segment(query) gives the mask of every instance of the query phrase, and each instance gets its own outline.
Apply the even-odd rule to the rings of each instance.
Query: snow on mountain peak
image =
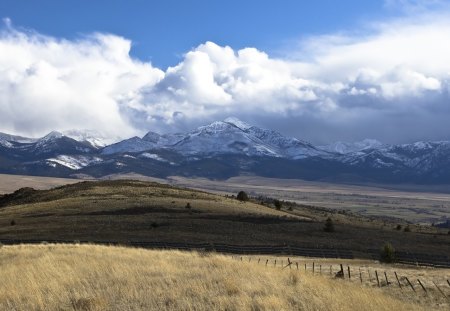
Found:
[[[8,143],[8,146],[11,146],[11,142],[26,143],[34,143],[38,139],[25,137],[20,136],[12,135],[0,132],[0,141],[6,142]]]
[[[80,142],[87,142],[91,144],[93,146],[97,148],[101,148],[107,146],[108,144],[114,142],[110,140],[109,140],[103,135],[97,131],[93,130],[77,130],[71,129],[73,130],[68,130],[61,133],[65,136],[73,139]]]
[[[142,139],[153,143],[159,143],[157,142],[161,139],[161,135],[155,132],[151,132],[151,131],[147,133]]]
[[[363,139],[365,140],[354,142],[344,142],[340,141],[327,145],[317,147],[326,151],[335,153],[344,154],[363,151],[363,150],[376,149],[380,148],[384,146],[382,143],[377,140],[373,139]]]
[[[38,140],[41,141],[47,141],[56,139],[60,138],[64,136],[61,132],[56,131],[52,131],[40,139]]]
[[[243,130],[246,130],[252,127],[252,126],[242,121],[235,117],[228,117],[222,122],[226,123],[231,124]]]

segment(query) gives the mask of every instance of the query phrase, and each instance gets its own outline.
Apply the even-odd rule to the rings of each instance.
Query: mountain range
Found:
[[[228,118],[223,121],[217,121],[186,133],[166,134],[151,132],[142,137],[134,137],[110,144],[99,134],[94,131],[75,130],[64,132],[52,132],[41,138],[30,138],[0,133],[0,173],[69,177],[89,176],[94,177],[123,173],[136,173],[150,176],[163,177],[174,175],[204,177],[221,179],[244,174],[281,178],[293,178],[328,181],[439,184],[450,184],[450,141],[422,142],[407,144],[390,145],[369,139],[352,143],[338,142],[323,146],[317,146],[302,140],[284,136],[278,132],[250,125],[235,118]]]

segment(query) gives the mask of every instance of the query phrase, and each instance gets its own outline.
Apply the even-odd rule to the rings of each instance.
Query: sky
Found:
[[[450,140],[450,2],[440,0],[318,1],[209,1],[205,0],[127,1],[50,1],[0,0],[0,132],[37,137],[54,130],[91,129],[113,139],[144,135],[149,130],[161,133],[184,131],[230,116],[317,144],[373,138],[386,143],[404,143],[422,140]]]

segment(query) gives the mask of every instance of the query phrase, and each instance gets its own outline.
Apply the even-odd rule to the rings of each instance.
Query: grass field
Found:
[[[268,268],[263,265],[247,264],[222,255],[202,253],[185,253],[177,251],[153,251],[138,249],[88,245],[22,245],[0,247],[0,310],[7,310],[432,310],[435,306],[412,304],[402,297],[392,296],[377,288],[370,288],[341,280],[331,280],[327,278],[285,269]]]
[[[346,282],[350,282],[356,285],[372,288],[380,288],[388,295],[420,305],[427,306],[432,306],[445,310],[450,309],[450,286],[447,282],[450,278],[450,269],[435,268],[427,267],[418,267],[409,265],[395,264],[384,264],[374,260],[354,259],[334,259],[276,256],[252,255],[254,256],[237,256],[237,259],[249,265],[266,265],[266,261],[268,267],[275,267],[279,269],[288,269],[287,263],[292,262],[289,270],[297,270],[301,273],[305,273],[311,275],[327,277],[333,279],[335,275],[340,269],[342,263],[344,270],[344,278]],[[420,280],[426,291],[423,290],[418,280]],[[380,287],[376,278],[377,273],[378,274]],[[407,280],[409,280],[414,288],[413,290]],[[350,277],[347,275],[350,270]]]
[[[121,181],[85,182],[43,191],[23,190],[13,195],[0,198],[0,231],[0,239],[27,240],[27,239],[72,241],[77,240],[118,242],[125,243],[129,241],[149,241],[200,243],[208,242],[219,243],[258,245],[283,244],[302,245],[306,247],[316,247],[349,248],[365,256],[368,249],[378,249],[386,242],[391,242],[397,250],[447,256],[450,252],[450,236],[446,231],[417,226],[411,226],[412,233],[395,230],[397,224],[300,206],[290,211],[286,207],[278,211],[271,205],[262,205],[257,202],[241,202],[229,197],[199,191],[140,181]],[[323,232],[324,221],[328,217],[332,217],[335,223],[336,233]],[[185,208],[188,202],[191,208]]]

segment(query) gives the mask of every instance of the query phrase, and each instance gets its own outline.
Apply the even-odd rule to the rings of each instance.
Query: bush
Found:
[[[236,199],[237,198],[240,201],[248,201],[249,198],[248,197],[247,193],[243,191],[240,191],[237,195]]]
[[[395,261],[395,250],[393,246],[389,243],[385,243],[381,250],[380,255],[380,261],[383,262],[387,263],[391,263]]]
[[[404,232],[411,232],[411,230],[409,226],[409,225],[404,228]]]
[[[327,218],[326,223],[325,221],[324,231],[327,232],[333,232],[335,231],[334,224],[331,218]]]
[[[187,203],[185,207],[187,209],[191,209],[191,207],[190,203]]]
[[[15,220],[12,220],[10,223],[11,226],[15,226],[16,224]]]
[[[401,230],[402,228],[402,227],[399,223],[396,228],[396,230]]]
[[[274,205],[277,210],[280,210],[282,206],[282,202],[279,200],[275,199],[274,201]]]

